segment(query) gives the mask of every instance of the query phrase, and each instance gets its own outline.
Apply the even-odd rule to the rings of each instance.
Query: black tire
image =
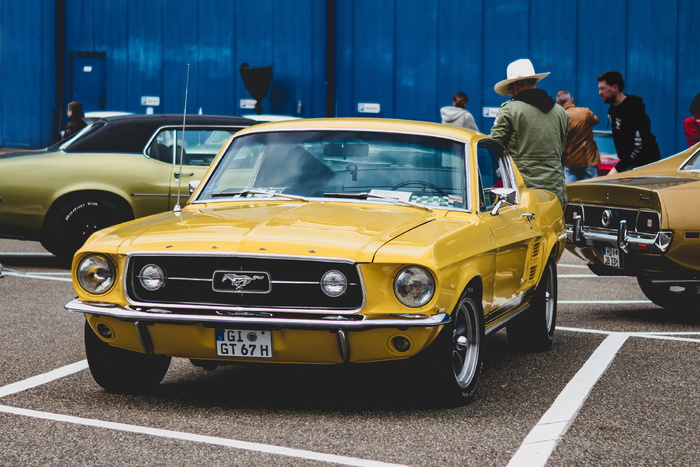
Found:
[[[55,255],[63,260],[70,261],[75,253],[85,242],[91,234],[103,228],[133,219],[133,215],[130,210],[125,209],[114,202],[102,197],[92,196],[80,196],[66,201],[62,204],[54,207],[50,210],[45,221],[41,240],[42,246]]]
[[[132,394],[149,392],[159,385],[168,370],[172,357],[166,356],[140,353],[111,346],[100,339],[86,321],[85,326],[85,349],[90,371],[96,383],[109,392],[116,393]]]
[[[544,272],[536,289],[529,308],[507,325],[507,335],[509,344],[516,352],[542,352],[550,349],[554,338],[557,310],[557,284],[556,261],[552,255],[546,264]]]
[[[436,395],[436,403],[445,403],[449,405],[461,405],[470,402],[473,398],[476,392],[483,364],[484,342],[484,323],[483,312],[475,299],[465,293],[460,299],[452,314],[452,321],[444,327],[440,334],[427,350],[418,357],[419,370],[417,376],[439,391]]]
[[[645,296],[655,304],[661,307],[668,309],[678,308],[681,309],[697,309],[700,304],[700,286],[696,284],[681,285],[654,283],[647,278],[642,277],[638,277],[638,283]]]

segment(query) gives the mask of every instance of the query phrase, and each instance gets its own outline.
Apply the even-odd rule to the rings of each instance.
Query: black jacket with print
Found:
[[[615,145],[620,162],[616,166],[616,171],[621,172],[659,160],[660,154],[656,138],[651,132],[651,122],[645,111],[645,106],[641,97],[628,94],[621,104],[617,106],[611,105],[608,111],[608,117],[612,132]]]

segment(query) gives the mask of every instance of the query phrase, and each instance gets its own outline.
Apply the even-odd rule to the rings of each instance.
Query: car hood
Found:
[[[263,202],[239,203],[205,207],[189,206],[179,213],[168,212],[100,231],[85,247],[92,250],[119,245],[118,252],[124,254],[139,252],[182,252],[215,253],[233,252],[251,254],[315,256],[322,257],[345,257],[362,262],[370,262],[379,248],[394,238],[444,214],[411,207],[385,206],[374,204],[334,203]]]

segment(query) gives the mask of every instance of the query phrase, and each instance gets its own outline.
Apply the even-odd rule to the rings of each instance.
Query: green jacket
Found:
[[[553,101],[547,93],[540,89],[529,89],[521,92],[516,96],[502,104],[491,132],[490,136],[504,145],[508,153],[512,157],[522,176],[527,187],[533,189],[546,189],[555,194],[564,207],[567,200],[562,158],[565,149],[568,127],[568,117],[564,109]]]

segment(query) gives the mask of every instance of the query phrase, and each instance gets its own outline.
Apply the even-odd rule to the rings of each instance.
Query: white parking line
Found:
[[[0,412],[48,420],[115,430],[181,440],[198,442],[235,448],[243,450],[274,454],[297,458],[361,467],[400,466],[402,464],[393,464],[358,458],[327,454],[278,446],[201,435],[127,424],[110,422],[52,413],[19,408],[4,405],[0,405]],[[15,383],[0,387],[0,398],[30,389],[70,375],[88,368],[87,360],[80,361]]]
[[[564,435],[575,418],[596,383],[607,369],[629,336],[623,333],[611,333],[601,344],[577,373],[566,386],[537,424],[526,437],[521,446],[509,462],[507,466],[522,466],[533,467],[545,465],[560,438]]]
[[[590,268],[586,265],[576,264],[565,264],[559,263],[558,266],[560,267],[571,268],[575,268],[588,269]]]
[[[34,376],[24,380],[4,386],[0,387],[0,398],[9,395],[24,391],[70,375],[88,368],[87,360],[81,360],[81,361],[53,370],[43,374]]]
[[[511,459],[508,466],[520,466],[535,467],[544,466],[558,443],[575,419],[596,383],[603,375],[625,342],[630,338],[637,337],[664,340],[673,340],[696,343],[700,341],[700,332],[658,332],[620,333],[591,329],[556,327],[560,331],[608,335],[571,380],[523,441],[519,449]],[[402,466],[395,464],[264,444],[128,424],[118,423],[0,405],[0,412],[54,421],[180,440],[223,446],[243,450],[345,465],[366,467],[383,466]],[[25,380],[0,387],[0,398],[36,387],[83,370],[88,367],[86,359]]]
[[[53,257],[54,255],[50,253],[46,252],[0,252],[0,257],[7,257],[5,256],[14,257],[23,257],[27,256],[36,257]]]
[[[408,467],[401,464],[394,464],[358,458],[335,455],[284,447],[195,434],[135,425],[104,421],[38,411],[0,405],[0,412],[13,414],[48,420],[98,428],[102,428],[130,433],[144,434],[144,435],[224,446],[242,450],[279,455],[290,457],[352,466],[371,467],[391,466],[396,467]]]
[[[26,272],[11,270],[4,269],[2,274],[6,276],[17,277],[47,280],[51,281],[72,282],[69,272],[65,273],[45,272],[30,273]],[[69,276],[67,277],[61,277],[63,276]]]

